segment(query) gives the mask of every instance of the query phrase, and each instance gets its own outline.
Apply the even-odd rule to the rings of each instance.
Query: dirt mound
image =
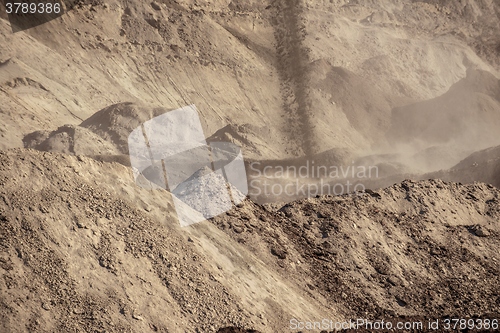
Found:
[[[494,186],[500,189],[500,164],[499,160],[500,154],[499,147],[492,147],[467,155],[465,151],[457,151],[457,147],[437,146],[426,149],[410,157],[403,154],[393,154],[368,156],[357,159],[355,165],[369,165],[376,166],[378,171],[378,177],[363,180],[363,184],[370,189],[378,189],[390,186],[406,179],[424,180],[429,179],[440,179],[446,181],[456,182],[468,184],[472,184],[476,182],[483,182]],[[461,155],[465,157],[457,164],[451,167],[448,167],[450,163],[460,158]],[[441,169],[438,171],[423,173],[422,171],[428,169]]]
[[[182,332],[216,332],[221,326],[252,327],[261,331],[279,331],[289,316],[333,316],[334,311],[323,307],[301,287],[289,283],[259,259],[207,222],[184,228],[179,227],[170,196],[166,191],[147,191],[134,184],[130,169],[118,164],[102,163],[89,158],[19,149],[0,152],[0,288],[1,292],[0,327],[2,332],[89,331],[130,332],[157,331]],[[300,299],[300,305],[292,301]]]
[[[338,67],[333,66],[322,61],[315,61],[311,66],[311,75],[316,78],[313,87],[330,96],[329,102],[332,104],[331,108],[341,108],[350,125],[365,137],[366,141],[372,144],[378,142],[383,138],[383,134],[389,129],[390,123],[390,111],[392,107],[396,105],[393,92],[388,92],[381,89],[370,80],[354,73],[346,68]],[[328,119],[332,115],[327,115]]]
[[[105,140],[115,145],[122,154],[128,154],[128,137],[133,130],[148,120],[165,113],[171,110],[160,108],[150,108],[131,103],[119,103],[107,107],[99,111],[81,123],[80,126],[88,129]]]
[[[258,2],[224,1],[216,4],[200,1],[164,1],[157,4],[111,0],[107,3],[95,2],[76,7],[65,20],[56,20],[28,31],[12,34],[6,19],[0,21],[1,62],[7,61],[0,72],[0,93],[3,99],[0,127],[1,147],[22,147],[22,135],[41,129],[54,129],[65,124],[75,125],[106,106],[126,101],[172,109],[195,103],[200,110],[206,134],[213,133],[228,125],[243,126],[250,123],[273,131],[272,136],[248,135],[251,158],[286,158],[308,155],[334,148],[365,149],[379,146],[377,139],[384,136],[390,110],[395,107],[439,96],[465,75],[466,68],[479,68],[497,75],[494,64],[498,26],[497,3],[447,3],[403,1],[398,6],[388,3],[351,3],[343,0],[317,3]],[[120,134],[115,132],[106,135],[119,141]],[[476,53],[468,46],[477,43]]]
[[[128,136],[134,129],[146,121],[171,110],[162,108],[157,108],[142,106],[132,103],[119,103],[107,107],[97,112],[77,126],[73,125],[64,125],[53,131],[35,131],[24,136],[23,141],[24,147],[35,149],[42,151],[63,153],[67,154],[91,156],[98,160],[105,161],[115,161],[124,165],[131,165],[128,156]]]
[[[268,150],[266,144],[273,134],[270,128],[260,128],[257,126],[251,124],[239,125],[241,126],[229,125],[225,126],[217,131],[206,139],[207,143],[214,142],[230,142],[245,149],[249,156],[262,156],[262,151]],[[278,152],[269,152],[275,154]]]
[[[481,57],[494,64],[498,67],[500,64],[500,38],[496,32],[500,27],[500,21],[497,19],[500,14],[500,6],[495,2],[478,2],[471,0],[462,1],[458,2],[450,0],[428,0],[423,2],[435,5],[438,10],[449,17],[449,22],[445,29],[451,29],[456,31],[457,35],[468,43]],[[463,23],[475,22],[482,22],[479,24],[474,24],[467,26]]]
[[[128,137],[131,132],[146,121],[170,111],[164,108],[159,108],[143,106],[133,103],[119,103],[107,107],[97,112],[77,126],[73,125],[64,125],[53,131],[37,131],[27,134],[23,139],[24,147],[45,151],[57,152],[78,155],[94,156],[99,160],[118,160],[125,165],[130,165],[129,161],[123,161],[123,156],[128,154]],[[243,125],[228,125],[218,130],[214,134],[207,138],[207,142],[231,142],[244,149],[246,156],[262,156],[265,150],[267,156],[280,156],[280,151],[271,151],[267,148],[267,144],[273,135],[269,129],[248,124]]]
[[[455,84],[445,94],[433,99],[393,109],[391,121],[391,127],[387,133],[387,143],[393,150],[402,153],[398,161],[404,163],[413,169],[413,173],[428,172],[450,168],[461,160],[477,150],[493,146],[499,144],[498,131],[500,124],[500,101],[499,97],[500,81],[488,72],[469,69],[466,77]]]
[[[115,155],[120,153],[112,143],[106,140],[87,129],[82,127],[69,125],[60,126],[57,130],[51,132],[47,131],[37,131],[26,135],[23,139],[24,147],[35,149],[42,151],[48,151],[76,155]]]
[[[228,210],[236,204],[240,203],[245,199],[245,195],[240,192],[236,187],[227,182],[220,169],[215,171],[205,166],[196,172],[191,176],[172,190],[172,194],[183,203],[196,211],[196,215],[201,214],[202,220],[216,216]]]
[[[500,146],[496,146],[476,152],[464,159],[451,169],[465,169],[471,166],[478,166],[483,164],[494,163],[500,163]]]
[[[434,99],[404,107],[394,109],[391,128],[388,134],[389,141],[399,144],[415,141],[429,144],[438,143],[448,143],[452,142],[456,145],[462,145],[464,149],[479,148],[484,148],[498,143],[498,128],[500,128],[500,81],[488,72],[469,69],[467,73],[467,77],[452,86],[446,94]]]
[[[497,250],[500,243],[500,190],[485,184],[466,185],[431,180],[418,182],[407,181],[377,192],[369,191],[359,196],[327,197],[313,198],[287,204],[274,213],[250,203],[214,220],[219,226],[262,258],[274,263],[279,271],[297,283],[307,285],[313,294],[341,307],[344,318],[364,318],[379,319],[413,316],[428,318],[485,316],[494,313],[499,316],[499,255]],[[296,318],[301,322],[310,318]],[[243,229],[234,226],[241,223]]]
[[[262,332],[281,332],[290,327],[290,320],[347,320],[351,318],[394,319],[497,316],[499,307],[499,190],[489,185],[400,181],[409,175],[459,165],[433,176],[469,182],[481,180],[498,185],[497,148],[472,155],[474,151],[499,144],[500,112],[499,1],[450,0],[402,1],[278,1],[110,0],[84,2],[60,19],[14,35],[3,9],[0,14],[0,150],[24,146],[58,153],[19,149],[0,152],[0,331],[215,332],[223,327],[235,331],[252,328]],[[246,160],[262,162],[257,174],[267,166],[299,167],[316,158],[318,164],[349,166],[356,155],[360,164],[375,163],[384,178],[374,180],[377,187],[397,184],[383,190],[362,192],[359,196],[321,196],[293,202],[263,206],[247,200],[210,221],[181,228],[173,197],[166,190],[141,188],[134,183],[126,143],[130,131],[158,114],[194,103],[209,141],[228,141],[241,146]],[[197,187],[179,187],[178,196],[209,192],[210,181]],[[190,175],[184,158],[174,161],[175,169]],[[292,178],[282,177],[278,186],[287,186]]]
[[[218,232],[209,221],[181,229],[176,225],[173,207],[166,191],[146,191],[131,183],[130,170],[120,165],[96,162],[91,159],[24,150],[0,152],[0,200],[2,258],[4,305],[1,317],[5,331],[14,330],[14,323],[32,331],[82,329],[86,330],[133,331],[149,329],[194,332],[197,327],[208,333],[228,324],[255,328],[263,332],[279,331],[288,326],[291,319],[325,318],[342,319],[362,317],[379,318],[465,316],[483,316],[497,313],[499,300],[500,191],[485,184],[461,185],[439,181],[406,182],[377,192],[370,191],[358,196],[322,197],[293,202],[273,212],[248,200],[211,221],[225,233]],[[274,300],[267,305],[265,299],[272,296]]]
[[[423,176],[429,178],[438,178],[449,181],[453,181],[465,183],[472,183],[478,181],[488,183],[500,188],[500,146],[498,146],[475,152],[450,169],[428,174]]]

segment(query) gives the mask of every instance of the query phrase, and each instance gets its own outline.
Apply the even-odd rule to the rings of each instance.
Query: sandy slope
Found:
[[[275,213],[249,201],[213,220],[182,229],[178,227],[168,193],[162,190],[149,192],[134,185],[129,170],[122,165],[98,162],[87,158],[17,149],[0,153],[1,280],[2,299],[1,324],[4,332],[83,331],[135,332],[139,331],[212,332],[221,327],[231,325],[251,327],[264,332],[286,332],[290,319],[329,318],[337,320],[367,316],[374,318],[393,318],[404,315],[431,317],[450,315],[473,316],[498,315],[498,246],[499,194],[497,189],[483,184],[465,186],[434,181],[416,183],[408,181],[379,192],[352,197],[325,197],[290,203]]]
[[[2,332],[83,331],[137,332],[141,331],[212,332],[225,325],[251,326],[266,331],[280,328],[290,316],[335,316],[336,310],[309,294],[304,286],[288,281],[265,262],[207,222],[188,228],[179,227],[168,193],[164,191],[147,192],[135,185],[129,169],[121,165],[97,162],[91,159],[24,150],[14,150],[0,153],[1,177],[1,272],[2,308],[0,317]]]
[[[380,149],[380,141],[391,122],[390,109],[441,95],[464,76],[467,68],[479,68],[497,75],[495,27],[499,26],[495,14],[498,9],[494,2],[485,2],[480,5],[399,1],[383,3],[350,3],[343,1],[305,3],[280,1],[271,3],[230,1],[214,4],[192,1],[164,1],[152,7],[149,3],[112,1],[80,5],[68,14],[45,25],[17,34],[10,33],[7,20],[1,20],[1,62],[8,60],[0,69],[3,147],[20,147],[22,136],[36,130],[52,130],[64,124],[76,125],[99,110],[116,103],[131,102],[170,109],[195,103],[199,108],[207,137],[229,125],[247,129],[246,154],[252,158],[281,158],[311,154],[334,148],[369,151]],[[479,40],[484,40],[480,53],[476,47]]]
[[[498,190],[489,185],[477,184],[465,186],[436,180],[417,182],[408,181],[377,192],[371,192],[351,197],[322,197],[304,200],[285,205],[274,214],[252,204],[214,220],[220,227],[265,259],[269,250],[275,256],[274,261],[282,272],[293,280],[309,286],[312,294],[324,296],[327,302],[336,303],[346,318],[362,318],[366,315],[376,318],[393,318],[406,315],[427,318],[446,316],[466,316],[492,314],[498,315],[498,238],[499,217]],[[254,217],[266,222],[265,226],[253,226]]]
[[[471,183],[477,181],[488,183],[500,188],[500,146],[485,149],[472,154],[450,169],[424,175],[427,178],[439,178],[447,181],[452,180],[458,181],[466,183]]]
[[[473,182],[478,180],[499,186],[498,148],[480,149],[499,144],[499,2],[492,0],[297,1],[234,1],[164,0],[153,2],[112,0],[82,2],[66,15],[43,26],[14,34],[0,9],[0,323],[1,332],[95,331],[100,332],[215,332],[226,325],[252,328],[264,332],[286,332],[290,319],[309,320],[328,318],[335,320],[363,317],[377,319],[499,316],[499,192],[494,186]],[[300,166],[314,159],[318,165],[378,165],[382,176],[366,186],[385,189],[356,196],[324,196],[264,207],[249,200],[212,220],[180,229],[169,192],[161,190],[148,191],[133,184],[126,139],[132,130],[150,118],[189,104],[196,104],[208,142],[229,141],[241,146],[246,160],[264,166]],[[435,180],[413,182],[402,179],[437,178],[474,184],[463,185]]]

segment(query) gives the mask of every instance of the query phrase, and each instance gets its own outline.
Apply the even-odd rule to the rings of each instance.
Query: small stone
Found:
[[[479,237],[486,237],[490,235],[490,233],[487,229],[479,225],[475,227],[474,230],[475,235]]]
[[[271,253],[280,259],[285,259],[287,254],[284,250],[274,247],[271,248]]]
[[[152,8],[156,10],[161,11],[161,7],[160,4],[159,4],[156,2],[152,2],[151,5]]]
[[[365,193],[366,193],[375,198],[381,198],[381,195],[378,193],[370,189],[365,189]]]
[[[401,297],[396,296],[395,298],[397,303],[398,303],[399,306],[403,307],[407,306],[408,302]]]
[[[387,279],[388,282],[394,286],[396,286],[400,284],[400,282],[398,278],[394,276],[389,276]]]
[[[73,313],[79,315],[79,314],[83,314],[85,312],[80,308],[74,308],[73,311]]]
[[[245,229],[243,226],[235,225],[234,227],[233,225],[233,230],[237,233],[243,233]]]
[[[430,254],[436,256],[441,255],[441,251],[439,249],[435,248],[431,248],[430,250]]]
[[[87,227],[83,221],[79,220],[78,222],[77,220],[77,227],[80,228],[87,228]]]
[[[141,316],[135,313],[132,315],[132,317],[133,319],[141,321],[145,319]]]
[[[379,262],[374,265],[375,270],[380,274],[383,275],[388,275],[390,274],[390,270],[387,264],[383,262]]]

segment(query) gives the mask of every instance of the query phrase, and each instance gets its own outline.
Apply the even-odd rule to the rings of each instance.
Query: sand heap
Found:
[[[435,180],[417,182],[407,181],[379,191],[352,196],[314,198],[290,203],[273,212],[250,203],[214,220],[217,225],[231,235],[296,283],[307,285],[314,296],[336,304],[345,318],[401,318],[405,316],[418,318],[490,316],[498,318],[499,297],[500,195],[499,190],[490,185],[481,184],[463,185]]]
[[[321,197],[290,203],[276,210],[247,201],[214,219],[185,228],[179,228],[170,196],[165,190],[146,191],[134,185],[130,169],[118,164],[103,163],[87,158],[18,149],[0,153],[0,263],[2,299],[0,327],[6,332],[25,330],[32,332],[73,330],[121,332],[126,331],[216,332],[220,328],[230,326],[251,328],[263,332],[277,332],[288,326],[290,319],[329,318],[340,320],[362,316],[377,318],[464,316],[497,316],[499,300],[500,191],[486,184],[462,185],[440,181],[406,182],[383,190],[353,197]]]
[[[170,194],[164,190],[148,191],[135,185],[130,169],[115,163],[102,163],[89,158],[19,149],[0,153],[0,291],[0,332],[86,331],[133,332],[156,331],[183,332],[215,332],[220,328],[230,326],[246,327],[266,331],[266,327],[278,329],[289,316],[330,316],[333,310],[325,310],[316,299],[307,294],[305,287],[292,284],[250,252],[208,222],[199,223],[188,228],[180,228]],[[300,307],[291,301],[300,300]]]

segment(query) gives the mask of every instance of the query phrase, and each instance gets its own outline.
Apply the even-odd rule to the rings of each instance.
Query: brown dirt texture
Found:
[[[21,31],[10,25],[7,0],[0,1],[0,332],[197,332],[201,333],[348,332],[496,332],[500,314],[500,2],[496,0],[262,0],[154,0],[76,0],[72,9],[49,22]],[[186,181],[171,189],[148,178],[148,172],[166,175],[165,161],[140,171],[131,158],[129,135],[138,128],[147,140],[144,154],[152,154],[145,124],[171,111],[195,104],[206,141],[198,143],[214,157],[223,153],[209,145],[227,141],[242,149],[248,194],[227,183],[227,169],[216,174],[207,164],[194,171],[190,161],[197,153],[183,155],[172,162]],[[181,228],[177,201],[210,216],[199,223]],[[343,325],[355,321],[391,323],[393,329]],[[446,320],[465,319],[451,328],[446,328]],[[220,214],[211,214],[227,203],[232,208]],[[203,198],[216,198],[208,209]],[[396,330],[398,323],[415,324]],[[233,194],[228,198],[221,196],[226,189]]]

